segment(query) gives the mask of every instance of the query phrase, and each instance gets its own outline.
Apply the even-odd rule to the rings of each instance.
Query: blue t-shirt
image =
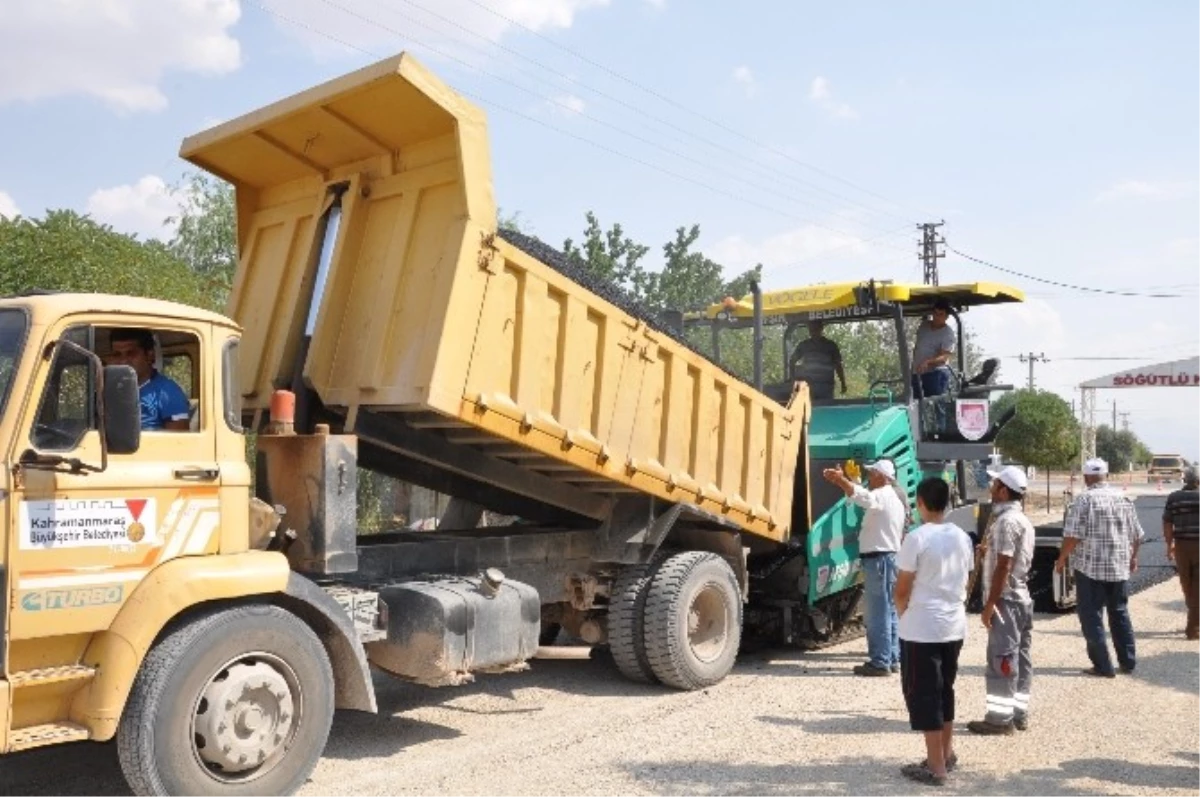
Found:
[[[190,403],[184,392],[175,382],[156,371],[151,378],[139,387],[142,430],[162,430],[168,421],[188,420],[190,415]]]

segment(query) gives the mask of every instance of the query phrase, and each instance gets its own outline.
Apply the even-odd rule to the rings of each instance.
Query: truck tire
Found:
[[[710,552],[691,551],[677,554],[666,560],[655,574],[649,586],[645,612],[645,642],[650,668],[661,683],[683,690],[695,690],[717,683],[726,676],[734,664],[740,645],[742,618],[742,602],[736,575],[724,559]]]
[[[656,555],[649,563],[625,566],[619,572],[613,584],[608,615],[608,638],[609,652],[620,673],[630,680],[641,683],[656,683],[656,678],[650,665],[645,644],[644,617],[649,585],[654,574],[663,560],[662,555]]]
[[[121,769],[135,795],[203,794],[226,795],[292,794],[304,783],[322,755],[332,721],[334,686],[332,668],[320,640],[305,623],[279,606],[252,605],[214,611],[177,628],[152,648],[137,675],[116,736]]]

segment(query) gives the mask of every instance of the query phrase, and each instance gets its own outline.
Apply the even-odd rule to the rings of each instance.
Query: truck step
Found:
[[[10,751],[26,750],[38,747],[67,742],[87,740],[90,736],[89,731],[84,727],[68,722],[58,722],[12,730],[10,738]]]
[[[85,665],[68,665],[20,671],[11,673],[8,679],[14,688],[23,688],[63,682],[80,681],[87,681],[93,678],[96,672],[96,668]]]
[[[379,614],[379,597],[377,591],[345,585],[325,586],[325,591],[339,603],[353,622],[360,642],[367,643],[386,639],[387,631]]]

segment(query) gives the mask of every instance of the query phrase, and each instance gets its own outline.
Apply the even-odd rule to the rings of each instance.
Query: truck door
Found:
[[[109,455],[105,470],[95,473],[102,460],[97,418],[94,361],[75,350],[61,347],[41,368],[15,448],[74,460],[84,467],[60,466],[55,470],[25,468],[12,496],[13,543],[11,548],[13,604],[11,635],[15,660],[22,640],[52,635],[84,634],[106,628],[145,575],[158,564],[174,557],[214,552],[219,542],[220,512],[217,497],[220,474],[215,455],[213,380],[209,364],[201,362],[211,330],[203,326],[174,326],[159,319],[136,328],[149,331],[151,378],[142,382],[143,429],[139,451],[131,455]],[[130,335],[99,324],[66,326],[57,335],[95,353],[110,364],[123,358],[116,338]]]

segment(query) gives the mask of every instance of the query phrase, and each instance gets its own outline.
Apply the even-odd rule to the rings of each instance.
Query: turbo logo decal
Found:
[[[75,609],[96,607],[120,603],[123,597],[124,589],[123,585],[114,585],[69,589],[45,590],[25,593],[21,600],[21,609],[28,612],[51,611],[65,609]]]

